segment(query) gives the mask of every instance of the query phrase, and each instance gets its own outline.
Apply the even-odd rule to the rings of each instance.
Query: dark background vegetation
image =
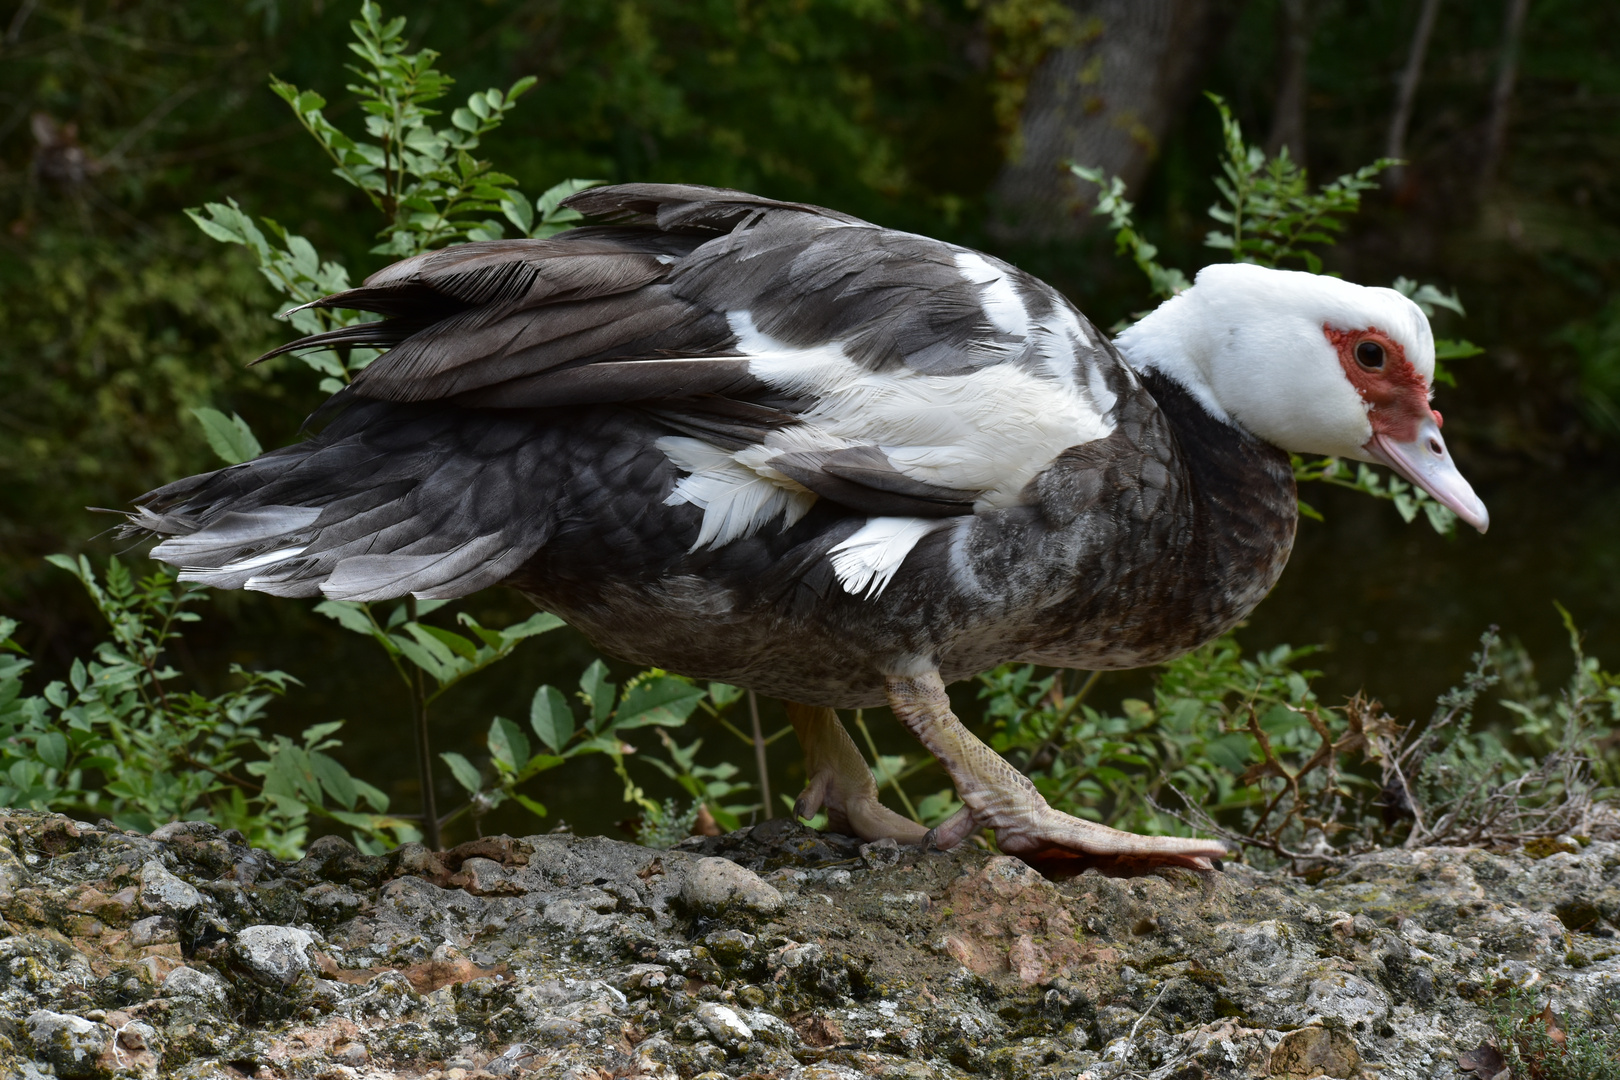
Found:
[[[1146,304],[1144,283],[1086,218],[1085,192],[1064,177],[1045,130],[1076,131],[1067,152],[1130,179],[1142,226],[1163,247],[1163,261],[1190,271],[1221,256],[1201,247],[1220,130],[1200,88],[1224,94],[1251,135],[1291,147],[1322,180],[1383,155],[1422,7],[1416,0],[581,0],[389,4],[465,92],[535,74],[540,82],[482,152],[532,192],[567,177],[709,183],[813,202],[993,251],[1049,279],[1103,326]],[[204,239],[180,211],[225,197],[282,222],[361,274],[383,263],[368,251],[382,223],[360,193],[343,185],[266,84],[269,73],[325,93],[340,127],[360,124],[342,89],[352,5],[338,0],[254,0],[241,4],[12,0],[0,5],[0,604],[49,678],[102,633],[76,582],[41,561],[48,552],[114,550],[88,506],[119,507],[154,485],[217,465],[188,409],[202,404],[243,414],[268,446],[291,440],[319,396],[312,373],[286,359],[248,370],[243,362],[286,336],[270,290],[241,252]],[[1455,454],[1493,511],[1490,536],[1442,538],[1349,491],[1307,492],[1328,524],[1305,523],[1292,567],[1241,637],[1250,646],[1321,641],[1324,701],[1364,688],[1410,718],[1455,680],[1479,631],[1493,621],[1524,641],[1553,684],[1569,669],[1553,599],[1568,605],[1598,657],[1620,655],[1620,293],[1620,6],[1592,0],[1445,0],[1438,7],[1402,150],[1411,163],[1365,206],[1328,268],[1367,285],[1406,276],[1459,291],[1470,313],[1439,328],[1485,347],[1438,397]],[[276,707],[284,729],[346,716],[349,767],[409,802],[414,789],[404,700],[369,645],[293,601],[220,593],[176,660],[208,686],[230,662],[288,669],[309,684]],[[484,685],[463,690],[435,718],[439,747],[474,754],[492,711],[518,717],[541,679],[567,685],[592,654],[583,640],[550,635]],[[612,806],[579,799],[615,782],[583,765],[553,785],[545,801],[592,832],[610,827]],[[485,622],[523,613],[517,598],[490,592],[471,604]],[[1144,676],[1107,678],[1105,694],[1141,693]],[[772,752],[792,790],[788,739]]]

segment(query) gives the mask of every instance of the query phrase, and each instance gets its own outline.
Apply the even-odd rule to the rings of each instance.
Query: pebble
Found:
[[[308,932],[297,927],[266,925],[246,927],[236,935],[234,951],[237,959],[260,981],[289,986],[314,967],[309,955],[314,940]]]
[[[153,859],[143,865],[140,872],[139,902],[142,910],[152,914],[178,916],[188,914],[207,903],[204,895],[196,888],[167,871],[159,860]]]
[[[729,1047],[752,1038],[753,1032],[736,1011],[727,1006],[710,1002],[706,1002],[699,1005],[696,1011],[697,1019],[716,1041]]]
[[[740,907],[761,915],[775,914],[784,905],[781,893],[761,879],[757,874],[726,859],[713,856],[697,860],[681,886],[680,898],[690,909],[705,914],[716,915],[732,907]]]

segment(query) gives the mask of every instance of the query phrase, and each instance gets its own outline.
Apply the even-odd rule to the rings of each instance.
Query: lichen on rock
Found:
[[[297,863],[281,862],[199,822],[144,836],[35,813],[0,814],[0,1074],[67,1077],[550,1078],[900,1078],[1012,1077],[1045,1080],[1283,1076],[1461,1077],[1455,1061],[1486,1039],[1492,1003],[1511,985],[1550,1002],[1559,1015],[1597,1015],[1620,999],[1620,844],[1597,842],[1529,854],[1450,849],[1378,852],[1313,883],[1229,863],[1226,873],[1048,881],[1016,860],[969,848],[946,854],[817,834],[785,820],[659,852],[598,837],[490,838],[437,854],[415,845],[376,858],[328,836]]]

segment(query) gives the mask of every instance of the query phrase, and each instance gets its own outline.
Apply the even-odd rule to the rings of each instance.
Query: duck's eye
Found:
[[[1362,367],[1372,370],[1380,370],[1385,364],[1385,349],[1375,341],[1363,341],[1356,348],[1355,353],[1357,361]]]

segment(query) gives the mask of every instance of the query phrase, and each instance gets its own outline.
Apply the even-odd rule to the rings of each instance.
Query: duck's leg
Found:
[[[914,677],[889,677],[886,690],[895,715],[940,762],[954,782],[966,812],[937,829],[930,840],[942,848],[958,843],[977,827],[992,827],[1000,849],[1044,869],[1075,872],[1093,866],[1119,873],[1170,865],[1210,871],[1227,852],[1220,843],[1201,839],[1134,835],[1061,813],[1049,807],[1032,782],[972,734],[951,711],[943,683],[937,671]]]
[[[804,752],[808,784],[795,802],[794,814],[805,820],[826,809],[830,829],[870,841],[887,837],[908,845],[922,844],[929,830],[882,805],[870,769],[833,709],[787,702],[788,716]]]

